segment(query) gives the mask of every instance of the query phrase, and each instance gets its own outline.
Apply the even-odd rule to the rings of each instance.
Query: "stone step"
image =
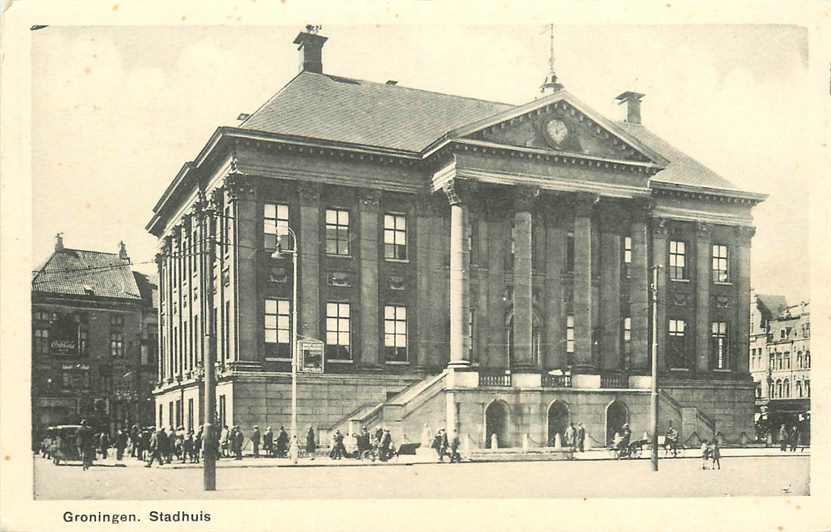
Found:
[[[497,449],[474,449],[470,451],[469,461],[543,461],[570,460],[574,459],[574,451],[569,449],[543,448],[531,448],[524,450],[521,448],[499,448]]]

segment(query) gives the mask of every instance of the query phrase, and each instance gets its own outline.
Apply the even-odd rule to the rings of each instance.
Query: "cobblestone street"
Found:
[[[78,465],[55,466],[45,459],[35,458],[35,498],[40,500],[59,499],[180,499],[218,498],[223,499],[364,498],[449,498],[462,496],[471,498],[598,497],[780,496],[785,495],[809,495],[810,456],[805,455],[723,457],[721,470],[703,471],[698,458],[662,460],[658,474],[651,472],[648,460],[619,461],[591,460],[544,462],[468,463],[459,464],[405,463],[354,465],[352,461],[322,467],[235,467],[221,464],[217,472],[217,492],[207,494],[201,490],[202,472],[199,468],[145,468],[135,460],[128,460],[125,467],[100,463],[85,473]],[[329,461],[318,460],[318,465]]]

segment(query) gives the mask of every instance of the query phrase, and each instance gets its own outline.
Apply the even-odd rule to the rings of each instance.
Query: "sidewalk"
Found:
[[[300,458],[297,464],[293,464],[286,458],[280,458],[244,456],[242,460],[236,460],[232,458],[223,458],[217,461],[217,468],[257,468],[280,467],[360,467],[405,466],[432,464],[439,464],[433,452],[428,455],[402,455],[386,462],[350,459],[334,460],[325,455],[318,456],[314,458]],[[726,458],[738,457],[801,456],[810,456],[810,449],[806,448],[805,452],[782,452],[776,447],[760,447],[732,448],[721,448],[721,457]],[[574,452],[574,460],[591,461],[615,460],[613,454],[607,449],[596,448],[581,453]],[[112,454],[107,460],[98,459],[95,463],[99,466],[122,467],[143,467],[145,463],[134,458],[126,457],[121,463],[117,462]],[[202,467],[201,463],[182,463],[174,458],[172,463],[160,467],[164,469],[197,469]],[[701,455],[699,448],[684,449],[677,458],[700,459]],[[647,449],[638,459],[647,460],[651,458],[651,454]],[[659,460],[669,460],[674,458],[660,451]],[[521,453],[517,453],[517,461],[523,461]],[[154,464],[152,468],[161,468]]]

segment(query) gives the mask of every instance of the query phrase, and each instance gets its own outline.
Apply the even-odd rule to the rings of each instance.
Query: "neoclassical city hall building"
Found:
[[[623,121],[605,119],[566,91],[551,72],[541,97],[522,105],[510,105],[325,74],[321,58],[326,37],[307,31],[296,36],[302,71],[237,127],[219,127],[193,161],[185,163],[154,207],[147,229],[159,239],[160,315],[159,381],[154,393],[158,424],[193,426],[203,421],[202,363],[208,348],[209,314],[214,316],[217,352],[217,410],[221,424],[278,428],[291,422],[291,320],[296,314],[299,338],[323,341],[322,357],[301,360],[297,400],[300,431],[312,426],[322,439],[336,429],[349,432],[362,425],[389,427],[396,441],[419,442],[426,427],[455,429],[474,446],[488,446],[494,433],[500,446],[547,445],[570,423],[584,423],[593,445],[606,445],[625,422],[637,436],[648,430],[652,324],[656,323],[661,432],[671,420],[685,442],[720,432],[730,442],[753,436],[754,386],[748,367],[751,238],[755,234],[750,210],[766,196],[743,191],[655,135],[641,123],[641,93],[625,92],[616,97],[627,113]],[[299,275],[293,279],[292,240],[282,235],[286,226],[297,234]],[[651,268],[658,266],[657,313],[651,313]],[[212,241],[215,260],[209,268],[204,258]],[[292,309],[292,284],[298,285],[298,308]],[[213,283],[213,301],[205,301],[207,282]]]

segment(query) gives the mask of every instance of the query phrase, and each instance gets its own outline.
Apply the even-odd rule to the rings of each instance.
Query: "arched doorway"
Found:
[[[509,407],[503,400],[495,400],[488,405],[485,412],[486,444],[486,448],[492,448],[492,435],[497,434],[497,447],[510,447],[511,443],[509,439],[508,429],[509,425]]]
[[[609,445],[613,440],[615,433],[619,431],[624,424],[628,423],[628,409],[623,401],[616,400],[609,403],[606,409],[606,445]]]
[[[555,400],[550,404],[548,411],[548,438],[547,442],[549,446],[553,446],[555,442],[555,435],[560,434],[561,443],[569,422],[569,410],[567,405],[563,401]]]

